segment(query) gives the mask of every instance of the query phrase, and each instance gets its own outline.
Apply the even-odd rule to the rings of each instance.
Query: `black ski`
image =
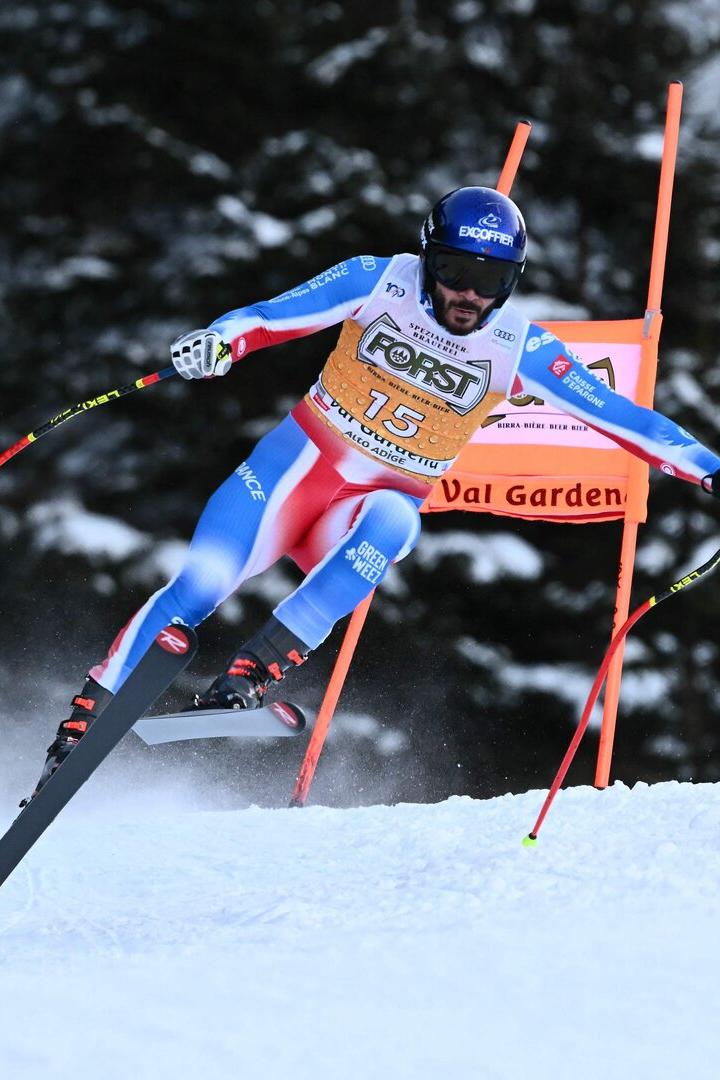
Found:
[[[169,686],[190,661],[197,650],[197,636],[192,628],[182,625],[169,625],[159,634],[137,666],[100,716],[17,818],[0,840],[0,885],[4,882],[58,814],[138,719]]]
[[[249,737],[267,738],[293,736],[300,734],[306,727],[307,721],[305,712],[296,704],[289,702],[274,702],[262,708],[249,710],[218,709],[194,710],[178,713],[144,717],[135,723],[134,731],[146,744],[151,745],[186,740],[226,737],[240,738]]]

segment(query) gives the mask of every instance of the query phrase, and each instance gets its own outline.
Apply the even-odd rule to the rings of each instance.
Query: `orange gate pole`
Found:
[[[374,595],[374,589],[366,599],[359,604],[352,614],[316,720],[312,734],[291,795],[290,807],[304,806],[314,776],[321,751],[361,633]],[[497,184],[497,190],[508,195],[514,181],[531,129],[531,124],[526,120],[517,123],[509,150]]]
[[[503,194],[508,196],[514,182],[521,159],[531,131],[531,125],[529,121],[520,121],[516,126],[511,144],[495,188]]]
[[[636,402],[651,408],[653,402],[657,363],[657,351],[661,322],[661,301],[666,259],[673,185],[677,153],[683,84],[675,80],[669,85],[666,119],[647,301],[643,334],[641,370]],[[599,788],[608,787],[624,656],[624,641],[613,658],[609,668],[594,785]],[[628,616],[638,529],[638,521],[624,522],[612,637],[624,623]],[[648,466],[635,457],[630,465],[628,481],[628,502],[632,491],[647,483]]]
[[[373,591],[359,604],[353,612],[328,684],[296,782],[289,806],[294,807],[304,805],[337,703],[374,595]]]

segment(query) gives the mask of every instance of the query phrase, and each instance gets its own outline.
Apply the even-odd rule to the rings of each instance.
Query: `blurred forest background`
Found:
[[[71,404],[167,366],[172,338],[244,303],[272,296],[349,255],[416,250],[419,224],[431,202],[457,185],[495,183],[517,120],[531,120],[533,131],[513,192],[529,224],[529,264],[520,289],[523,310],[533,318],[636,317],[644,312],[668,82],[679,78],[685,89],[665,288],[657,407],[718,450],[720,255],[720,14],[715,0],[625,2],[505,0],[392,0],[382,5],[284,0],[18,0],[0,6],[0,450]],[[491,795],[549,784],[609,639],[621,526],[540,525],[454,512],[431,516],[416,554],[396,569],[374,604],[311,797],[333,805]],[[35,779],[48,743],[90,664],[102,656],[119,626],[174,570],[207,496],[310,385],[336,335],[335,330],[251,356],[227,378],[203,384],[171,380],[70,422],[0,470],[0,659],[3,786],[10,801]],[[613,776],[626,781],[720,779],[718,624],[719,578],[649,614],[628,646]],[[286,802],[304,747],[298,739],[262,746],[236,743],[145,749],[132,736],[118,752],[138,771],[165,772],[219,804]],[[707,557],[718,544],[718,506],[697,489],[654,473],[647,525],[641,529],[633,605]],[[202,653],[166,703],[183,704],[300,578],[291,563],[282,563],[226,603],[201,631]],[[343,624],[295,679],[291,696],[317,706],[343,633]],[[570,781],[591,783],[596,740],[589,734]]]

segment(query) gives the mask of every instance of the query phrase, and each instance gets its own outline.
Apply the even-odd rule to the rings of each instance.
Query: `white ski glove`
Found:
[[[179,374],[186,379],[212,377],[226,375],[232,365],[232,353],[231,346],[224,342],[217,332],[205,328],[180,335],[171,345],[171,354],[172,362]]]

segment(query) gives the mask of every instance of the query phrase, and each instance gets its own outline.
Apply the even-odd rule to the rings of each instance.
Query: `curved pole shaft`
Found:
[[[541,826],[566,775],[585,732],[596,701],[606,677],[612,658],[632,627],[649,610],[668,598],[693,585],[720,565],[720,549],[707,562],[675,582],[661,593],[650,598],[640,605],[624,623],[612,639],[593,684],[582,714],[580,722],[563,759],[533,828],[523,842],[527,845],[534,844]]]
[[[41,437],[72,418],[86,413],[94,408],[111,402],[130,393],[143,389],[167,378],[177,375],[176,369],[172,366],[155,373],[140,378],[128,385],[102,393],[95,398],[89,399],[68,407],[37,429],[25,436],[0,454],[0,468],[4,465],[21,451]]]

